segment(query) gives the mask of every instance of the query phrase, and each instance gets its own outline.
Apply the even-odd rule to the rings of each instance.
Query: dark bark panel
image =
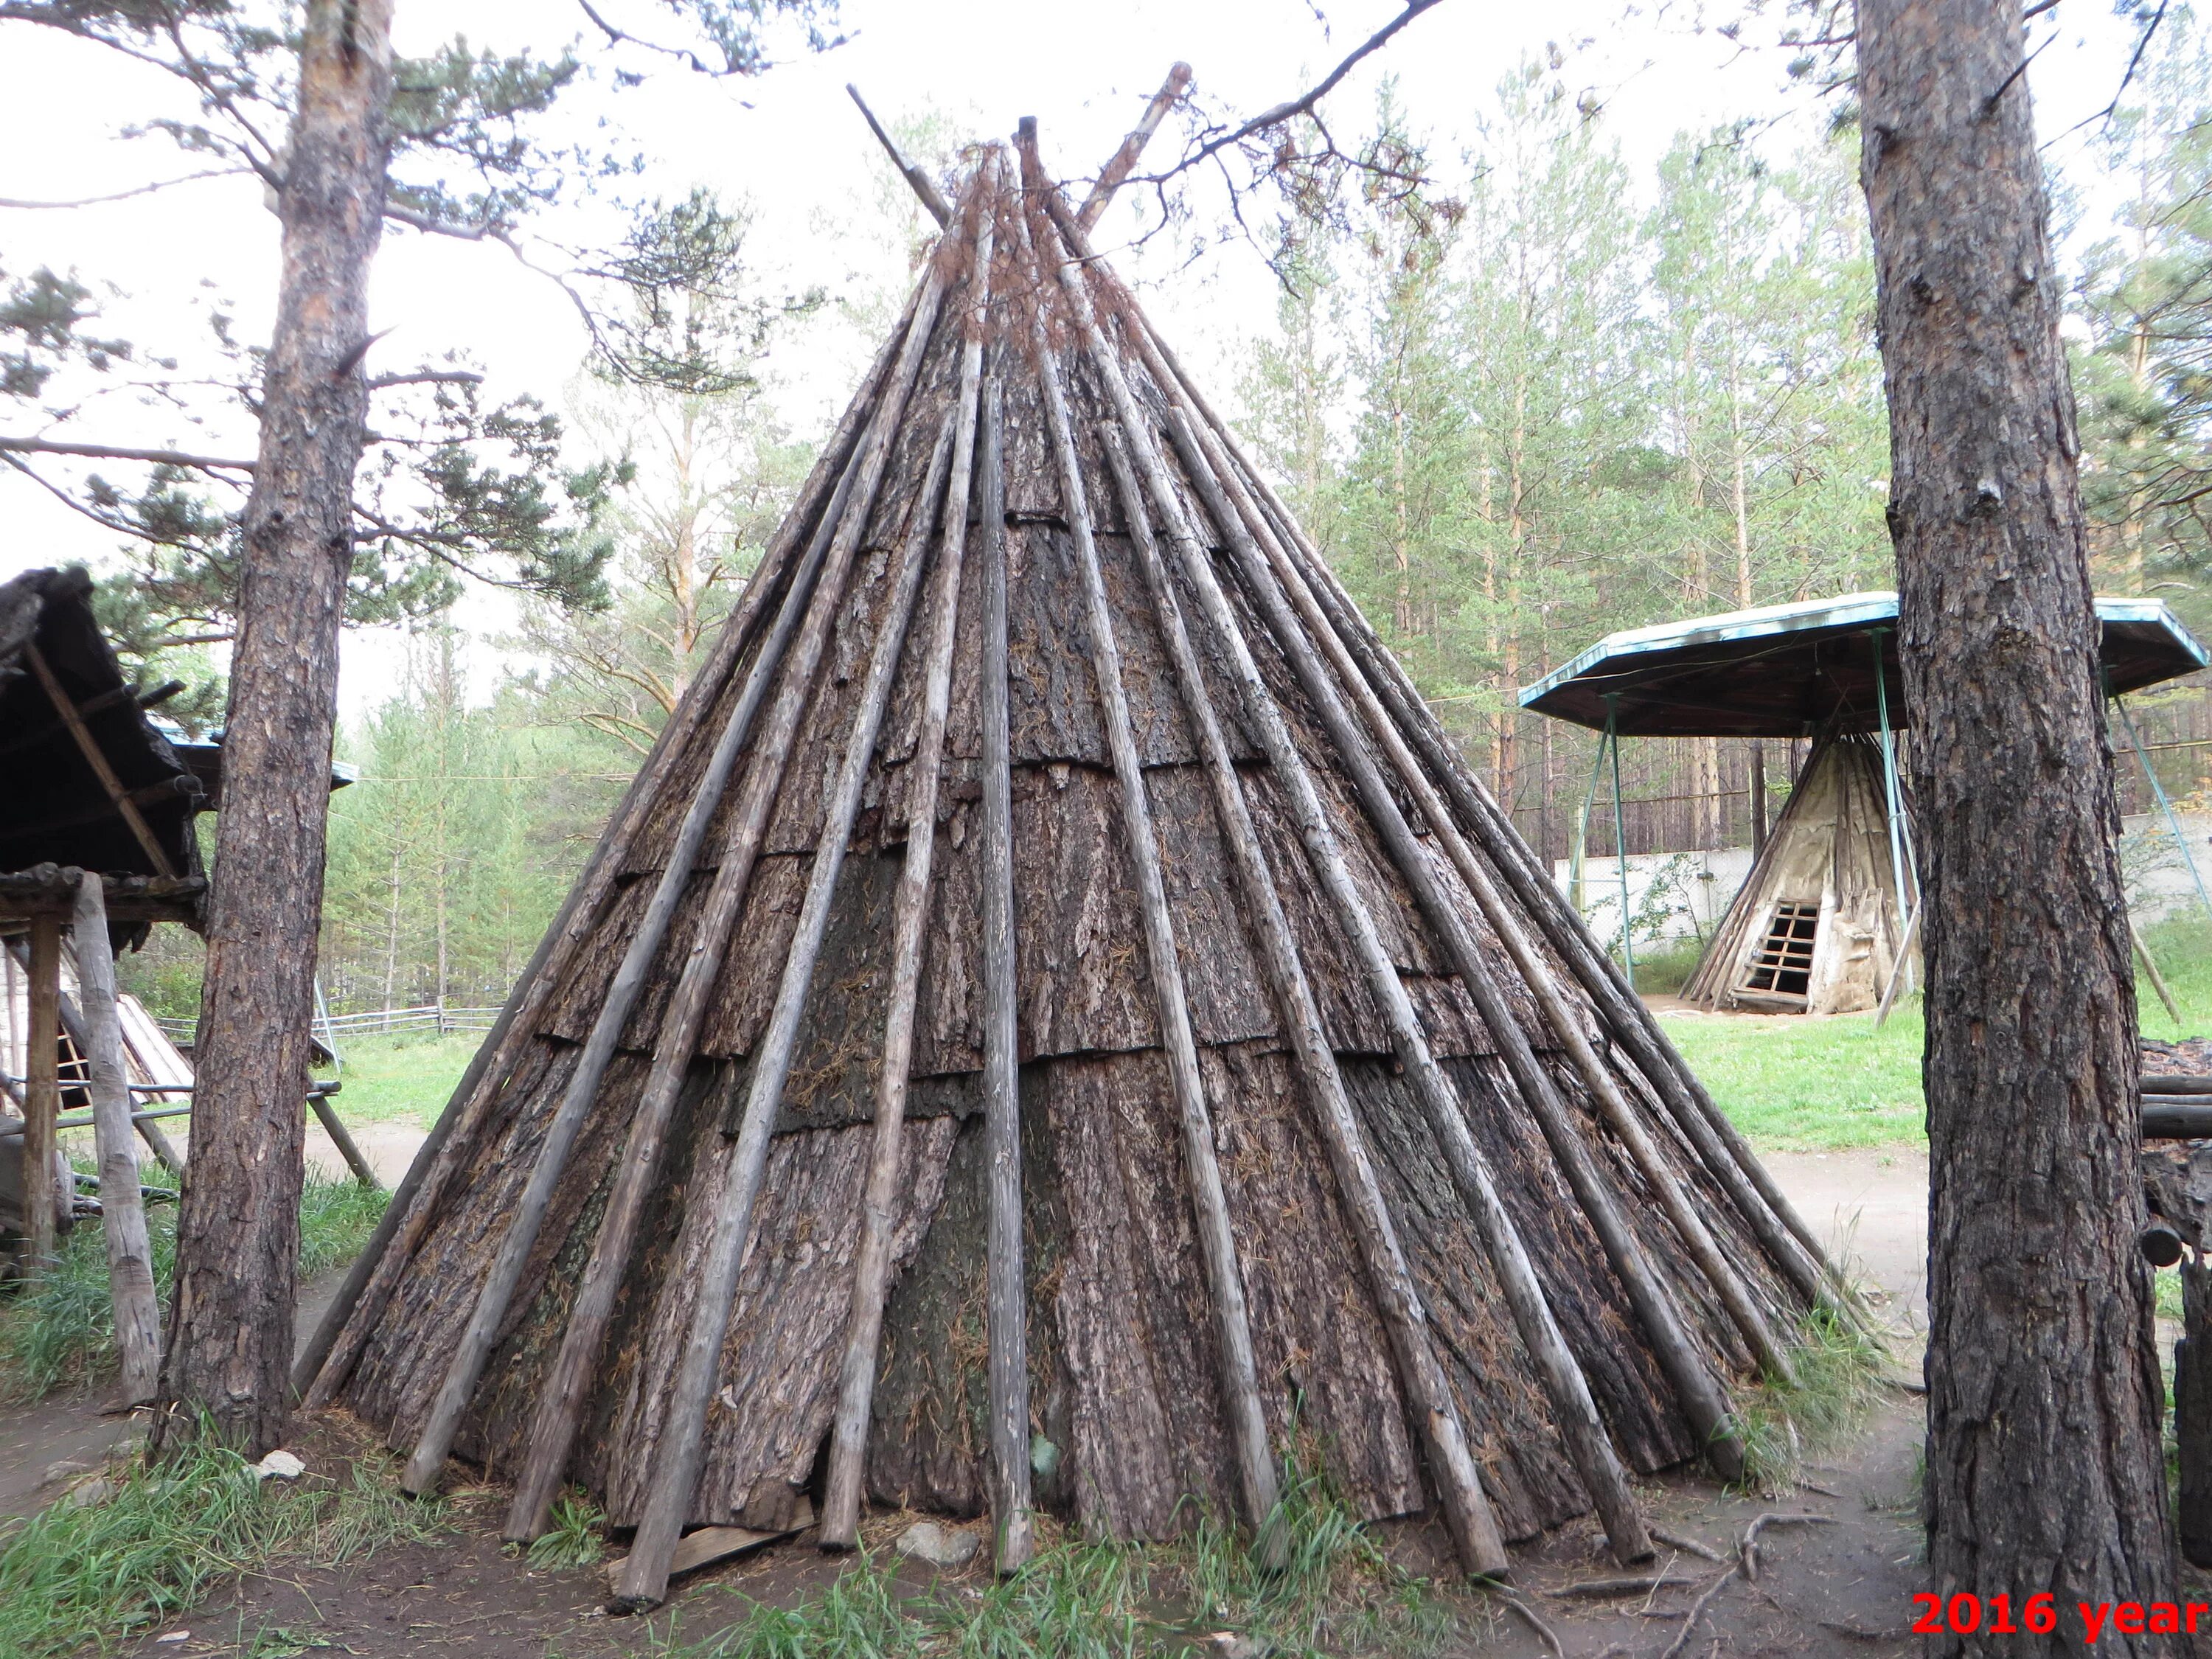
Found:
[[[1664,1375],[1642,1340],[1636,1317],[1594,1232],[1535,1125],[1529,1121],[1501,1060],[1452,1062],[1446,1067],[1479,1146],[1498,1174],[1500,1194],[1537,1272],[1547,1301],[1586,1380],[1614,1444],[1628,1466],[1645,1474],[1696,1457],[1699,1449],[1694,1431],[1676,1406]],[[1583,1103],[1561,1072],[1553,1073],[1563,1098],[1579,1109]],[[1577,1109],[1577,1127],[1589,1139],[1596,1136],[1595,1116]],[[1603,1170],[1617,1195],[1622,1195],[1618,1166]]]
[[[1012,806],[1020,1057],[1150,1048],[1158,1042],[1156,1004],[1142,941],[1142,925],[1115,780],[1109,774],[1082,767],[1055,765],[1021,775]]]
[[[1202,1050],[1200,1061],[1209,1101],[1217,1103],[1216,1143],[1249,1304],[1258,1370],[1268,1407],[1270,1432],[1279,1446],[1295,1431],[1299,1455],[1308,1468],[1320,1468],[1364,1519],[1406,1515],[1427,1509],[1418,1441],[1409,1428],[1387,1339],[1314,1129],[1310,1103],[1288,1054],[1248,1046]]]
[[[1589,1501],[1558,1437],[1533,1362],[1522,1345],[1480,1238],[1466,1212],[1411,1082],[1380,1060],[1349,1059],[1341,1066],[1434,1334],[1469,1443],[1504,1537],[1518,1540],[1586,1510]],[[1500,1188],[1534,1176],[1532,1166],[1498,1169]]]
[[[960,1122],[948,1152],[942,1196],[925,1237],[887,1299],[877,1383],[873,1395],[866,1472],[872,1501],[966,1516],[985,1509],[986,1331],[984,1281],[985,1203],[981,1119]]]
[[[1165,1060],[1156,1052],[1059,1060],[1041,1068],[1042,1099],[1024,1108],[1044,1110],[1066,1223],[1052,1302],[1072,1399],[1071,1466],[1077,1516],[1094,1535],[1164,1538],[1189,1522],[1180,1502],[1188,1493],[1220,1515],[1232,1513],[1236,1481],[1220,1407],[1221,1377],[1210,1305],[1197,1254]]]

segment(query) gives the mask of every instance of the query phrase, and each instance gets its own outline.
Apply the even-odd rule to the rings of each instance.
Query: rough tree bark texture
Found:
[[[340,622],[349,556],[351,487],[363,440],[368,274],[379,240],[390,139],[386,114],[392,85],[389,0],[315,0],[305,9],[298,101],[279,211],[283,225],[283,287],[264,394],[258,467],[246,514],[239,640],[234,653],[225,746],[226,774],[210,914],[191,1155],[179,1212],[174,1304],[161,1389],[172,1432],[204,1410],[224,1437],[257,1455],[277,1444],[287,1419],[313,973],[322,884]]]
[[[2100,1601],[2172,1600],[2177,1582],[2160,1449],[2161,1393],[2148,1271],[2134,1250],[2144,1216],[2136,1154],[2136,1018],[2076,471],[2077,445],[2027,84],[2019,0],[1863,0],[1858,14],[1865,178],[1877,258],[1878,305],[1894,453],[1890,520],[1899,562],[1903,668],[1916,721],[1915,776],[1926,853],[1927,1091],[1931,1160],[1927,1507],[1932,1589]],[[2109,1636],[2131,1654],[2176,1650],[2179,1638]],[[1975,1645],[1938,1636],[1931,1655]],[[2073,1645],[2063,1620],[2045,1648]]]

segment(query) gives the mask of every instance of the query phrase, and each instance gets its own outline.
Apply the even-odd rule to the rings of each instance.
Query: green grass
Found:
[[[1664,1030],[1729,1118],[1762,1149],[1808,1150],[1924,1143],[1924,1114],[1920,1073],[1923,1028],[1917,999],[1898,1007],[1879,1031],[1870,1014],[1820,1018],[1687,1014],[1662,1016]]]
[[[1273,1659],[1385,1654],[1412,1659],[1436,1651],[1452,1626],[1449,1612],[1428,1583],[1392,1565],[1370,1533],[1315,1478],[1288,1468],[1283,1499],[1263,1533],[1281,1546],[1281,1565],[1261,1567],[1243,1529],[1201,1519],[1184,1541],[1149,1547],[1070,1540],[1042,1547],[1026,1571],[981,1589],[939,1586],[921,1592],[898,1582],[891,1564],[866,1553],[824,1589],[787,1607],[757,1603],[739,1622],[699,1644],[670,1649],[684,1659],[1150,1659],[1151,1656],[1202,1652],[1206,1634],[1224,1628],[1251,1638]]]
[[[1733,1121],[1763,1150],[1821,1150],[1925,1144],[1921,1067],[1923,1026],[1919,997],[1902,998],[1879,1031],[1870,1013],[1813,1018],[1785,1016],[1674,1014],[1662,1016],[1665,1031]],[[2190,912],[2146,929],[2146,939],[2184,1014],[2177,1028],[2147,980],[2138,979],[2137,995],[2142,1034],[2161,1039],[2212,1034],[2212,924]],[[1658,994],[1658,981],[1639,960],[1637,982],[1648,994]]]
[[[1886,1354],[1877,1341],[1825,1309],[1816,1309],[1803,1318],[1790,1357],[1796,1375],[1794,1388],[1765,1380],[1738,1398],[1737,1418],[1746,1454],[1747,1488],[1778,1495],[1789,1492],[1804,1462],[1840,1443],[1863,1419],[1875,1399]]]
[[[280,1564],[337,1565],[397,1543],[429,1540],[447,1529],[446,1504],[404,1498],[382,1460],[357,1461],[343,1480],[310,1474],[297,1482],[259,1481],[235,1453],[204,1443],[157,1466],[111,1467],[112,1494],[94,1505],[60,1501],[29,1519],[0,1523],[0,1655],[8,1659],[53,1659],[85,1651],[109,1652],[203,1599],[240,1574]]]
[[[456,1084],[483,1041],[482,1034],[459,1033],[440,1036],[432,1034],[349,1038],[343,1045],[343,1070],[333,1073],[324,1067],[321,1075],[338,1077],[343,1086],[334,1102],[346,1122],[399,1122],[428,1131],[442,1112]]]
[[[1638,943],[1635,951],[1635,984],[1640,994],[1650,996],[1678,994],[1693,972],[1703,955],[1704,942],[1694,937],[1668,940],[1662,944]]]
[[[2156,961],[2182,1013],[2182,1024],[2177,1026],[2138,968],[2137,994],[2142,1031],[2145,1036],[2166,1040],[2212,1034],[2212,924],[2193,903],[2190,908],[2142,930],[2143,943]]]
[[[79,1223],[65,1240],[57,1270],[0,1294],[0,1400],[34,1400],[58,1387],[82,1382],[106,1375],[117,1363],[104,1237],[98,1219]],[[363,1245],[382,1213],[387,1196],[351,1181],[326,1179],[310,1170],[303,1190],[301,1215],[301,1274],[305,1279],[347,1261]],[[173,1264],[175,1209],[159,1204],[147,1212],[155,1283],[166,1291]]]
[[[606,1518],[603,1511],[581,1492],[572,1489],[557,1498],[550,1512],[550,1528],[529,1545],[526,1554],[532,1566],[542,1570],[579,1569],[594,1565],[605,1557],[603,1534]]]

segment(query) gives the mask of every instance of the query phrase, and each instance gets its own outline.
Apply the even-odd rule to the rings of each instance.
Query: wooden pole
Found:
[[[174,877],[176,870],[129,792],[125,790],[104,753],[37,646],[32,643],[25,647],[25,656],[58,714],[100,786],[160,876]]]
[[[890,157],[892,163],[941,228],[950,227],[953,211],[923,168],[907,161],[852,82],[848,82],[845,88],[862,114],[869,128]]]
[[[1189,64],[1176,61],[1141,117],[1103,168],[1077,215],[1077,223],[1085,233],[1093,228],[1132,170],[1165,115],[1188,88],[1193,76]]]
[[[747,1240],[835,893],[925,563],[933,505],[944,481],[959,410],[948,409],[925,485],[891,580],[892,591],[815,852],[809,881],[768,1026],[755,1046],[750,1084],[736,1141],[727,1155],[719,1200],[711,1213],[693,1312],[635,1540],[617,1586],[617,1604],[630,1610],[649,1608],[664,1599],[672,1558],[693,1501],[704,1455],[705,1430]],[[786,750],[797,728],[797,720],[776,735]]]
[[[1280,1497],[1259,1388],[1246,1298],[1202,1081],[1173,922],[1159,862],[1159,850],[1131,722],[1122,668],[1070,420],[1043,307],[1034,313],[1032,345],[1066,515],[1073,537],[1088,608],[1094,670],[1108,744],[1121,798],[1122,823],[1138,889],[1163,1050],[1178,1113],[1196,1235],[1213,1310],[1222,1376],[1224,1415],[1235,1453],[1247,1522],[1257,1530],[1273,1512]],[[1093,349],[1102,374],[1119,380],[1113,364]],[[1096,324],[1080,309],[1077,320],[1095,338]],[[1066,286],[1079,299],[1079,278]]]
[[[882,465],[933,323],[943,283],[940,266],[932,262],[891,386],[848,476],[857,509],[823,521],[830,544],[811,581],[804,567],[726,723],[672,848],[669,860],[606,996],[550,1124],[479,1297],[401,1479],[404,1490],[420,1495],[434,1488],[522,1273],[562,1170],[694,870],[724,791],[791,639],[805,619],[797,659],[761,741],[746,793],[750,811],[738,815],[754,844],[742,857],[726,850],[678,990],[697,1017],[736,915],[787,750],[881,473]],[[660,1081],[673,1025],[683,1023],[682,1011],[672,1005],[656,1050],[654,1082]],[[639,1124],[653,1116],[648,1104],[641,1103]],[[674,1062],[678,1070],[690,1059],[688,1047]]]
[[[922,291],[918,287],[829,440],[717,641],[713,654],[629,783],[603,835],[479,1048],[295,1365],[292,1384],[308,1410],[319,1409],[343,1386],[372,1328],[435,1213],[483,1112],[535,1032],[534,1019],[583,943],[599,926],[624,857],[670,773],[670,763],[717,702],[729,676],[757,639],[801,548],[812,545],[807,532],[829,497],[830,520],[854,443],[902,342]]]
[[[1596,1103],[1660,1201],[1673,1227],[1762,1366],[1779,1381],[1795,1381],[1791,1363],[1733,1265],[1727,1261],[1612,1073],[1597,1054],[1510,909],[1380,705],[1368,708],[1369,722],[1464,884],[1494,930]],[[1448,946],[1524,1098],[1555,1147],[1581,1141],[1507,1005],[1486,982],[1490,975],[1407,830],[1398,845],[1399,860]],[[1720,1392],[1680,1328],[1677,1311],[1648,1286],[1640,1293],[1656,1351],[1667,1364],[1687,1412],[1723,1468],[1740,1458]],[[1293,605],[1304,599],[1315,634],[1333,640],[1335,631],[1266,518],[1231,477],[1225,513],[1231,547],[1250,563],[1250,580],[1265,585],[1270,568]],[[1229,473],[1225,456],[1208,455],[1199,429],[1179,407],[1171,413],[1178,440],[1210,482]],[[1345,658],[1336,664],[1342,683],[1357,696],[1367,684]],[[1607,729],[1618,785],[1618,738],[1609,717]],[[1628,910],[1623,889],[1624,956]],[[1627,1272],[1626,1258],[1616,1257],[1616,1271]]]
[[[1149,325],[1133,330],[1138,346],[1164,388],[1174,387],[1200,417],[1200,432],[1227,458],[1223,475],[1258,497],[1328,623],[1319,637],[1336,658],[1378,738],[1398,751],[1411,743],[1426,763],[1407,769],[1408,778],[1426,778],[1443,791],[1453,810],[1438,819],[1475,835],[1493,867],[1567,963],[1617,1042],[1621,1044],[1775,1261],[1808,1300],[1824,1300],[1854,1318],[1852,1294],[1826,1259],[1817,1235],[1803,1220],[1658,1027],[1647,1007],[1622,983],[1617,965],[1595,944],[1578,911],[1570,906],[1479,781],[1474,778],[1396,659],[1389,653],[1261,474],[1237,453],[1229,431]]]
[[[2179,1027],[2182,1023],[2182,1017],[2172,992],[2130,915],[2129,921],[2129,929],[2133,950],[2169,1016]],[[1886,1014],[1888,999],[1884,998],[1884,1011]],[[1918,921],[1917,906],[1914,921]]]
[[[1012,841],[1007,599],[1002,391],[995,374],[986,390],[981,468],[981,548],[985,587],[981,684],[981,839],[979,852],[982,929],[987,1253],[988,1412],[994,1519],[994,1566],[1008,1575],[1027,1565],[1033,1553],[1024,1270]]]
[[[70,1196],[57,1190],[55,1127],[59,1105],[58,1077],[60,923],[51,916],[35,916],[29,924],[23,1188],[31,1260],[35,1272],[51,1269],[58,1260],[58,1206]]]
[[[374,1170],[337,1115],[326,1093],[319,1091],[310,1091],[307,1103],[359,1184],[378,1191],[382,1188]]]
[[[93,1115],[114,1328],[121,1360],[119,1405],[132,1406],[151,1401],[156,1395],[161,1355],[160,1316],[132,1129],[131,1113],[101,878],[95,871],[79,873],[73,927]]]
[[[1275,967],[1308,1081],[1316,1090],[1318,1121],[1348,1217],[1358,1237],[1380,1316],[1391,1335],[1402,1387],[1423,1437],[1431,1481],[1462,1562],[1471,1574],[1502,1576],[1510,1569],[1493,1513],[1484,1494],[1427,1321],[1309,988],[1301,1001],[1295,988],[1305,984],[1285,922],[1267,942],[1279,956]],[[1247,714],[1256,726],[1293,811],[1308,856],[1335,896],[1348,889],[1350,880],[1307,769],[1299,757],[1206,558],[1188,558],[1187,570],[1212,621],[1218,643],[1245,691]],[[1405,1018],[1393,1020],[1394,1039],[1403,1041],[1402,1058],[1417,1064],[1428,1054],[1402,988],[1385,956],[1387,988],[1372,973],[1373,921],[1357,896],[1340,914],[1370,969],[1370,987],[1390,1011],[1393,990]],[[1279,915],[1279,899],[1263,872],[1254,884],[1267,896],[1261,902]]]
[[[864,1196],[847,1339],[818,1534],[823,1551],[849,1550],[857,1541],[867,1436],[889,1279],[919,986],[933,878],[941,769],[981,410],[983,339],[988,319],[995,226],[994,199],[979,197],[970,323],[963,349],[958,408],[963,412],[957,432],[943,520],[920,733],[908,769],[907,842],[894,907],[890,1000],[874,1108],[873,1138]]]

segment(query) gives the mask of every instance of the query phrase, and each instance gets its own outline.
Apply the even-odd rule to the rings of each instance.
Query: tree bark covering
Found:
[[[1926,871],[1926,1086],[1931,1159],[1927,1517],[1931,1589],[2025,1598],[2049,1590],[2066,1613],[2043,1647],[2074,1647],[2073,1601],[2172,1600],[2177,1583],[2160,1453],[2161,1386],[2153,1337],[2150,1273],[2134,1250],[2144,1213],[2136,1154],[2136,1023],[2076,469],[2078,448],[2027,85],[2021,7],[1954,0],[1867,0],[1858,9],[1864,175],[1877,258],[1878,307],[1894,452],[1890,520],[1899,565],[1902,660],[1916,730],[1914,769]],[[2179,1650],[2181,1638],[2118,1635],[2109,1624],[2102,1640],[2131,1654]],[[1977,1648],[1974,1638],[1937,1636],[1931,1655]]]
[[[204,1411],[221,1434],[257,1455],[279,1443],[287,1419],[313,977],[322,885],[341,618],[351,550],[351,488],[364,437],[368,277],[380,234],[390,140],[387,115],[392,82],[389,0],[316,0],[305,9],[298,101],[278,209],[283,228],[282,291],[264,391],[258,471],[246,514],[240,634],[234,653],[225,742],[226,773],[208,927],[192,1150],[179,1211],[173,1314],[162,1382],[166,1428]]]

